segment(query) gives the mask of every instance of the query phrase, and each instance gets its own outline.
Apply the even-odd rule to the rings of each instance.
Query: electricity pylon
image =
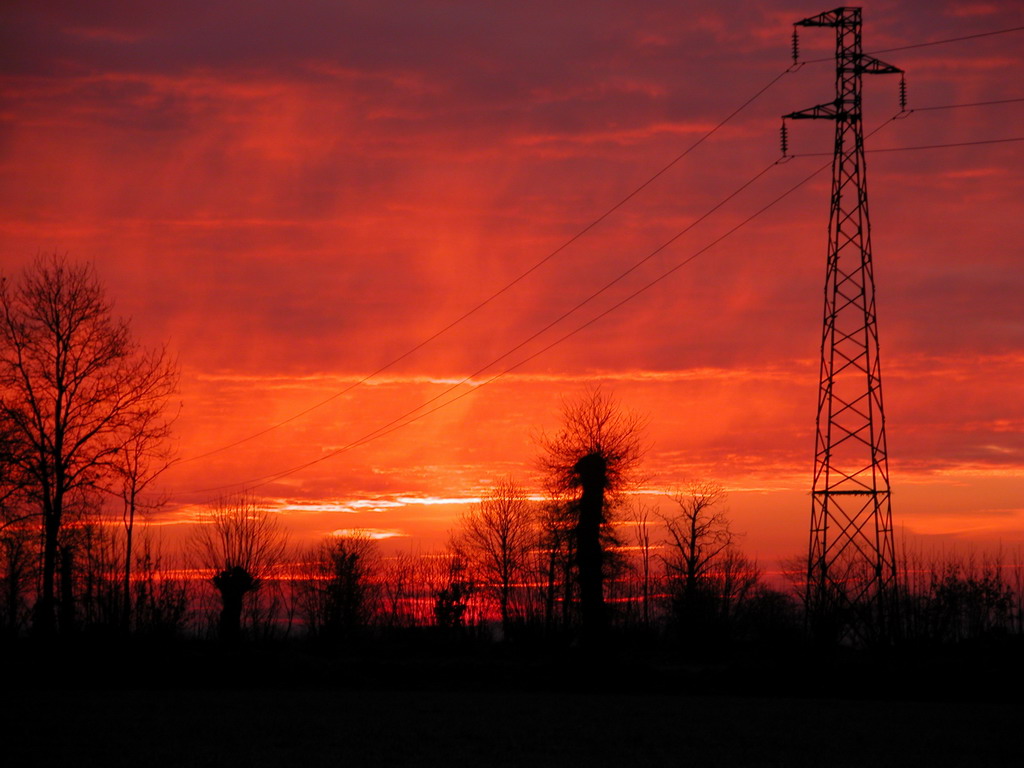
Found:
[[[836,124],[817,419],[806,595],[809,619],[822,639],[875,642],[891,636],[897,573],[892,521],[879,352],[862,125],[862,74],[900,74],[901,70],[862,53],[860,8],[842,7],[797,22],[795,26],[836,28],[836,100],[783,116],[784,120],[829,119]],[[793,58],[798,59],[798,38],[794,29]],[[905,97],[905,87],[901,84],[901,104]]]

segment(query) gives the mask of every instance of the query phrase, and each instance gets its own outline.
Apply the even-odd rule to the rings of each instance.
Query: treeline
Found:
[[[93,271],[56,257],[39,260],[19,279],[0,282],[0,630],[5,638],[103,635],[211,638],[227,644],[294,637],[329,648],[389,637],[421,642],[547,643],[596,649],[610,642],[717,652],[738,648],[767,650],[800,646],[823,617],[805,615],[806,561],[787,568],[788,581],[768,580],[759,564],[745,556],[729,523],[724,489],[713,483],[693,483],[654,507],[637,503],[645,421],[598,388],[565,405],[558,431],[539,440],[538,464],[544,492],[533,496],[511,478],[498,479],[483,500],[459,519],[445,548],[435,553],[387,553],[369,536],[333,536],[306,548],[293,545],[281,518],[250,497],[229,498],[210,506],[185,543],[168,551],[139,520],[147,509],[148,489],[172,461],[169,446],[177,370],[164,351],[141,349],[113,314]],[[903,553],[897,593],[885,596],[886,642],[939,645],[1023,632],[1021,564],[950,558],[933,561]],[[852,625],[879,614],[872,610],[844,611],[840,594],[829,637],[844,642],[877,635]],[[858,594],[856,562],[846,578],[850,594]]]
[[[572,501],[535,501],[507,478],[459,520],[445,549],[433,552],[384,551],[380,542],[364,535],[332,536],[306,548],[292,546],[278,516],[246,498],[231,499],[212,508],[183,547],[168,551],[146,527],[136,535],[128,594],[124,593],[125,532],[97,514],[79,520],[65,532],[56,580],[58,629],[64,636],[129,636],[151,638],[200,638],[232,643],[291,639],[324,648],[343,648],[385,638],[399,642],[460,643],[466,641],[573,646],[582,642],[582,609]],[[728,652],[799,647],[806,643],[802,569],[768,580],[763,570],[738,549],[724,513],[724,492],[705,483],[675,496],[669,513],[619,500],[603,535],[604,642],[647,645],[662,650]],[[1024,598],[1020,565],[966,556],[927,560],[919,554],[903,554],[899,598],[899,642],[918,645],[944,645],[1024,633]],[[40,576],[39,533],[30,518],[6,527],[0,536],[3,573],[0,619],[6,638],[33,637]]]

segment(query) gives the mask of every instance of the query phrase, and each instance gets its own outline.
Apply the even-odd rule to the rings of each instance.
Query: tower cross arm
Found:
[[[856,69],[859,72],[867,74],[895,74],[902,73],[905,71],[893,65],[891,65],[867,55],[862,54],[858,60]]]
[[[835,27],[847,24],[851,24],[853,16],[859,17],[859,8],[840,7],[802,20],[795,23],[795,26],[816,27]]]
[[[784,115],[782,119],[835,119],[844,113],[835,102],[824,103],[813,107]]]

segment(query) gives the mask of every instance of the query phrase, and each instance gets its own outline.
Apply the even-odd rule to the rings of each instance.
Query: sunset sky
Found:
[[[739,195],[605,293],[490,368],[486,367],[632,266],[778,159],[780,115],[833,99],[834,68],[826,60],[786,74],[750,106],[629,202],[473,316],[370,380],[278,429],[202,458],[322,402],[409,351],[547,256],[676,157],[789,66],[792,23],[832,7],[792,2],[481,2],[438,1],[6,2],[0,16],[0,264],[9,276],[46,252],[94,263],[112,301],[145,346],[168,345],[182,369],[176,437],[181,459],[160,481],[169,501],[154,522],[185,521],[209,500],[345,447],[475,374],[436,403],[469,393],[422,420],[254,490],[303,538],[356,528],[391,534],[410,547],[442,544],[456,514],[507,473],[539,492],[537,435],[557,428],[561,404],[596,382],[649,420],[645,489],[654,503],[691,478],[724,483],[744,549],[767,562],[806,549],[830,180],[827,171],[641,295],[493,383],[483,382],[552,343],[690,257],[828,161],[828,156],[800,157],[772,167]],[[1024,544],[1024,142],[868,154],[868,172],[895,523],[920,542]],[[911,114],[897,121],[898,77],[869,77],[864,86],[868,150],[1024,137],[1024,102],[928,109],[1024,97],[1024,30],[875,55],[906,70]],[[864,48],[875,51],[1024,26],[1024,2],[864,2]],[[791,154],[831,153],[834,125],[810,120],[790,125]],[[834,30],[802,29],[802,58],[831,57]]]

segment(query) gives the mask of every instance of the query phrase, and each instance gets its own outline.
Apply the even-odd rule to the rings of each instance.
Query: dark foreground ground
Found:
[[[284,649],[214,649],[204,645],[118,648],[100,643],[93,647],[7,647],[0,687],[0,766],[98,766],[107,767],[214,766],[495,766],[786,766],[1024,766],[1024,655],[1019,647],[971,649],[965,658],[910,653],[881,659],[863,655],[814,661],[799,654],[787,660],[681,665],[630,652],[593,659],[565,656],[465,652],[460,655],[396,653],[392,648],[342,657]]]
[[[1003,704],[932,702],[889,702],[640,694],[579,694],[546,692],[283,690],[126,691],[122,690],[23,692],[3,698],[4,765],[11,766],[373,766],[1014,766],[1023,765],[1021,709]]]

